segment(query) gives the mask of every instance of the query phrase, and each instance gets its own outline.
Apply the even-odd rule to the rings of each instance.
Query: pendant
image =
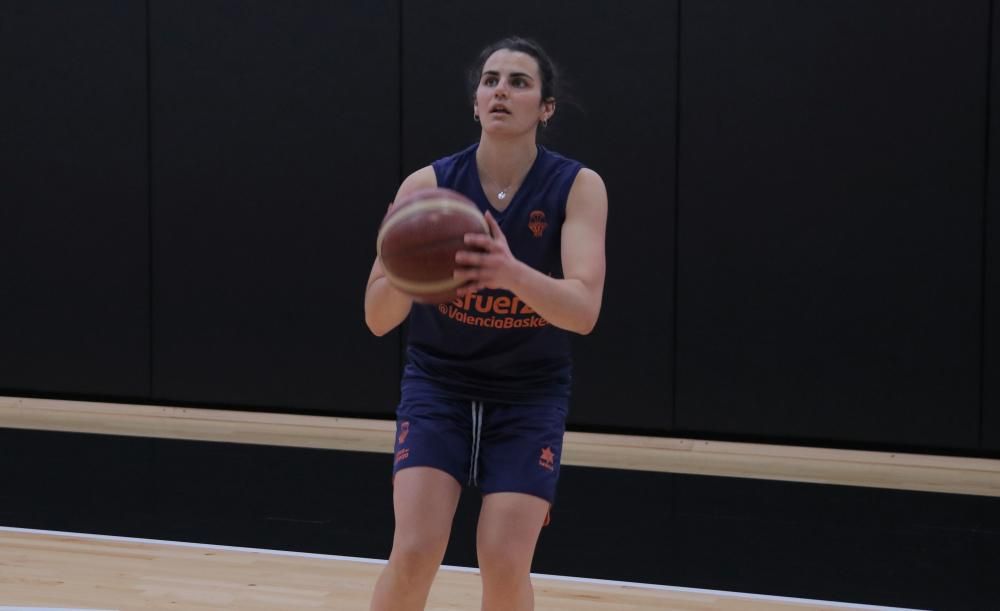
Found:
[[[497,197],[499,200],[503,200],[507,197],[506,191],[501,191],[497,193]]]

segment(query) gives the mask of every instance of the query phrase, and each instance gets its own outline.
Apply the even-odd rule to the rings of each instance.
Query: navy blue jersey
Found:
[[[571,375],[570,342],[567,332],[549,324],[511,292],[504,290],[480,290],[443,305],[414,304],[409,319],[408,362],[403,374],[403,388],[431,380],[443,391],[454,397],[519,403],[546,396],[569,397]],[[563,278],[560,240],[568,193],[582,165],[539,146],[536,159],[521,185],[506,208],[500,212],[490,204],[482,189],[476,162],[477,145],[433,163],[438,186],[455,190],[469,197],[484,212],[489,210],[500,226],[515,258],[554,278]]]

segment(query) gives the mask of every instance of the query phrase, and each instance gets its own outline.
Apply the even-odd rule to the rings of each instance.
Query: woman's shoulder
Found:
[[[570,188],[577,180],[580,174],[584,172],[592,173],[583,162],[577,160],[555,151],[539,146],[539,157],[540,165],[538,172],[546,183],[561,185],[560,192],[565,196]]]
[[[582,162],[558,152],[539,146],[539,157],[542,161],[542,173],[551,176],[560,176],[571,183],[575,181],[579,174],[585,170],[587,170],[587,166]]]
[[[426,166],[415,171],[405,178],[399,187],[394,201],[398,201],[405,196],[418,190],[437,187],[438,185],[436,174],[432,166]]]
[[[606,187],[602,178],[597,172],[580,161],[566,156],[558,152],[552,151],[540,146],[540,154],[545,155],[549,175],[560,177],[556,179],[562,186],[565,198],[569,204],[582,198],[607,201]]]
[[[438,186],[455,189],[458,184],[468,181],[469,176],[475,174],[477,143],[465,149],[434,161],[431,165],[436,176]]]
[[[598,173],[591,169],[586,167],[582,167],[575,176],[574,183],[574,189],[578,190],[595,191],[601,191],[606,192],[606,187],[602,178]]]
[[[430,164],[434,167],[450,166],[463,163],[467,163],[469,159],[475,159],[475,154],[478,147],[478,142],[463,149],[440,158]]]

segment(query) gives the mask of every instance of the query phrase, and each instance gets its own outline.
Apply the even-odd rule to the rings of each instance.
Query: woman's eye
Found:
[[[527,83],[524,79],[515,79],[511,81],[514,87],[524,87],[528,84]]]
[[[492,86],[496,84],[497,80],[496,78],[492,77],[488,77],[483,80],[483,84],[487,86]]]

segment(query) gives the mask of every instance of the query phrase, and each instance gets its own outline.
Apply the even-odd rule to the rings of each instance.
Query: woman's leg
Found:
[[[388,564],[381,574],[376,584],[371,606],[372,611],[423,611],[432,582],[441,563],[447,546],[453,519],[462,488],[454,477],[438,469],[426,467],[412,467],[398,471],[395,476],[393,493],[395,520],[393,544]]]
[[[549,502],[539,497],[521,493],[500,492],[484,495],[477,533],[477,550],[483,586],[482,611],[530,611],[534,609],[533,591],[530,580],[530,570],[536,544],[550,506]]]

